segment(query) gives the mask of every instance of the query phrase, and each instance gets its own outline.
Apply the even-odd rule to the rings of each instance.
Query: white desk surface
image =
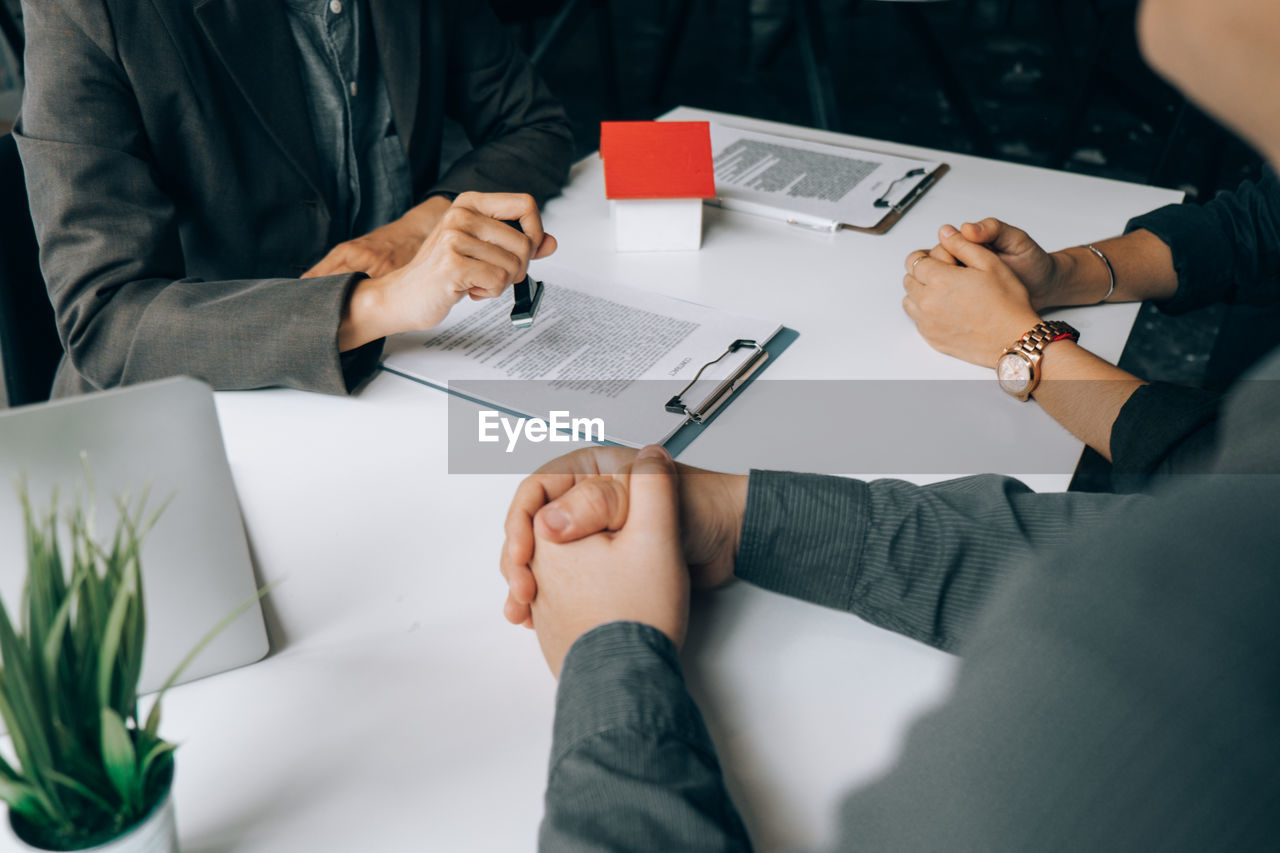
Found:
[[[259,664],[174,689],[167,699],[164,734],[180,743],[175,796],[184,851],[533,851],[546,778],[555,687],[531,633],[509,626],[500,616],[505,588],[497,570],[503,516],[518,477],[447,474],[446,395],[385,374],[350,400],[283,390],[218,394],[218,407],[247,529],[261,579],[286,579],[268,601],[274,653]],[[1025,227],[1051,249],[1119,233],[1127,217],[1180,198],[1173,192],[815,131],[789,131],[948,161],[953,169],[888,235],[819,234],[740,214],[710,210],[701,252],[621,255],[613,251],[599,159],[577,163],[567,192],[546,206],[547,227],[562,241],[558,261],[598,272],[601,280],[649,287],[698,302],[778,319],[802,336],[770,369],[770,378],[978,378],[988,373],[930,351],[900,309],[902,260],[911,249],[933,246],[939,224],[994,215]],[[734,796],[760,851],[803,848],[829,841],[841,792],[872,779],[892,762],[910,721],[942,696],[954,671],[953,659],[855,619],[737,584],[697,600],[685,669],[715,738]],[[1103,357],[1117,359],[1136,313],[1130,305],[1063,312]],[[770,466],[769,446],[750,459],[718,459],[711,436],[751,417],[749,389],[681,459],[736,470]],[[1077,454],[1080,446],[1031,405],[993,407],[991,418],[1021,418],[1036,440]],[[1065,489],[1066,474],[1033,478],[1038,489]],[[981,434],[958,438],[940,422],[939,441],[982,440]],[[683,108],[670,118],[716,117]],[[764,122],[733,119],[744,127],[779,128]]]

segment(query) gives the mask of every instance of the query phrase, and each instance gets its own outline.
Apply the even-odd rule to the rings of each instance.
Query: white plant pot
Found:
[[[81,849],[76,853],[178,853],[178,839],[171,787],[163,799],[144,820],[134,826],[122,836],[99,845]],[[35,853],[48,853],[47,848],[33,847],[14,834],[19,850]]]

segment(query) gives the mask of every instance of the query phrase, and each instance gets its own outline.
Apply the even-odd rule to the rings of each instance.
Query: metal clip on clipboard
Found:
[[[914,168],[899,178],[891,182],[882,195],[873,202],[874,206],[881,209],[891,208],[895,210],[905,210],[915,198],[917,190],[924,180],[913,187],[896,203],[891,203],[889,199],[897,185],[913,178],[927,178],[925,168]]]
[[[676,395],[669,399],[665,406],[667,412],[686,416],[691,422],[701,424],[709,418],[767,361],[769,354],[762,345],[753,340],[739,339],[731,343],[722,355],[702,366],[686,386]],[[690,409],[682,398],[699,380],[704,371],[731,355],[744,349],[750,349],[754,352],[733,374],[721,382],[711,394],[703,400],[699,409]]]

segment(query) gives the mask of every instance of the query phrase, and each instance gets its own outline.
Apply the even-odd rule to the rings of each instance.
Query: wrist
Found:
[[[1053,253],[1056,273],[1055,293],[1061,296],[1057,303],[1064,306],[1097,304],[1109,293],[1111,282],[1110,271],[1106,263],[1085,247],[1079,246]]]
[[[338,338],[339,352],[346,352],[373,341],[407,330],[396,323],[402,314],[394,306],[394,295],[402,275],[401,271],[394,271],[383,276],[363,279],[357,282],[350,292],[339,328]]]
[[[1081,348],[1078,342],[1070,338],[1065,338],[1046,344],[1042,352],[1042,359],[1040,364],[1041,382],[1030,396],[1037,397],[1036,393],[1044,388],[1043,380],[1058,380],[1070,376],[1070,371],[1063,369],[1065,365],[1074,364],[1078,359]]]
[[[716,588],[731,580],[740,548],[748,494],[749,476],[714,472],[677,463],[685,558],[690,568],[694,588]]]
[[[453,203],[445,196],[433,196],[407,211],[402,218],[425,240],[439,223]]]
[[[993,345],[989,347],[990,355],[990,361],[982,366],[995,368],[999,360],[1007,349],[1015,345],[1028,333],[1044,321],[1039,314],[1033,311],[1027,311],[1013,316],[998,325],[991,341]]]
[[[726,522],[728,529],[727,538],[732,558],[731,563],[736,561],[741,545],[743,522],[745,516],[749,481],[749,475],[723,475],[726,500]]]

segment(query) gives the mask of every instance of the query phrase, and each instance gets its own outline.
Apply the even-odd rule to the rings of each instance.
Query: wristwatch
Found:
[[[1066,339],[1079,341],[1079,331],[1061,320],[1040,323],[1004,350],[996,365],[997,381],[1003,390],[1021,401],[1027,401],[1040,382],[1041,376],[1039,368],[1045,347],[1054,342]]]

